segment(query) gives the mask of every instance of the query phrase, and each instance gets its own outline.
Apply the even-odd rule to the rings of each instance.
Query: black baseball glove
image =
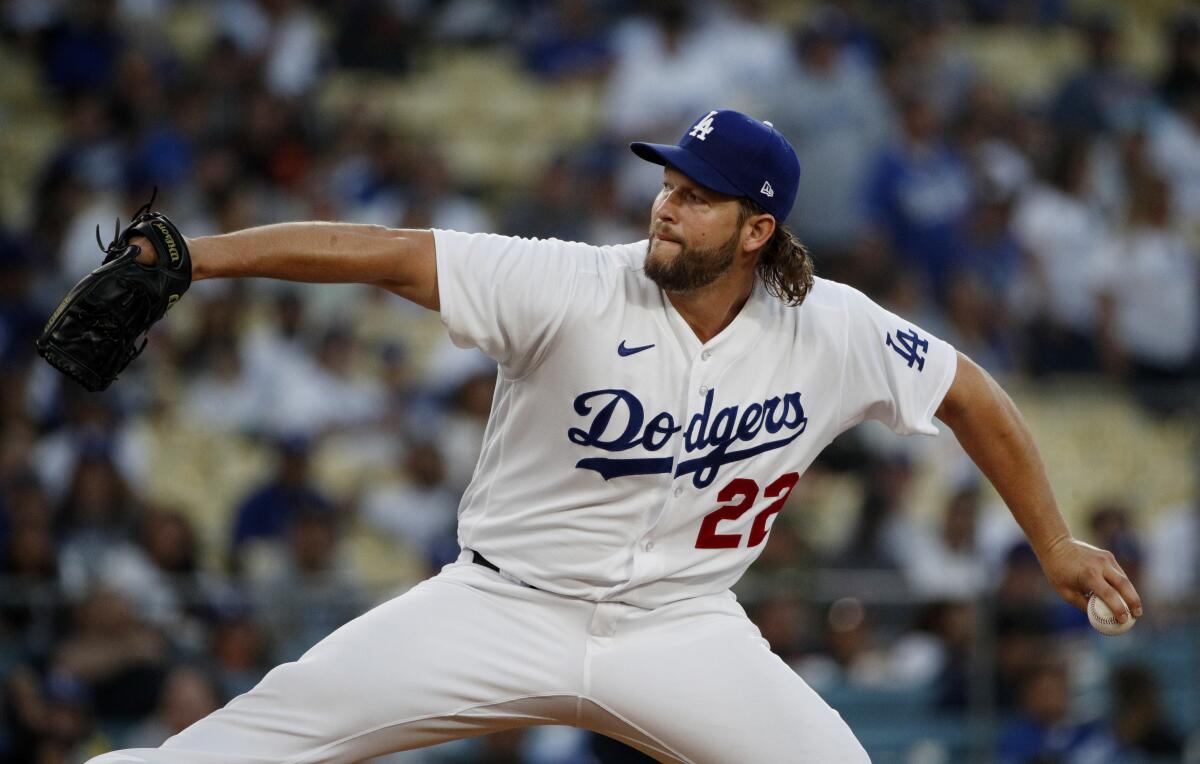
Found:
[[[162,214],[150,211],[154,197],[136,213],[128,226],[121,230],[118,219],[114,240],[106,247],[101,243],[97,226],[97,240],[106,255],[102,264],[75,285],[52,314],[36,343],[38,353],[55,367],[90,391],[104,390],[146,346],[145,332],[188,290],[192,274],[191,259],[184,238],[174,224]],[[136,261],[141,248],[128,242],[135,236],[145,236],[156,250],[154,265],[145,265]]]

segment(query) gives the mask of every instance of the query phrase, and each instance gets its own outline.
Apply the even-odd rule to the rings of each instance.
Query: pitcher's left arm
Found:
[[[936,417],[949,426],[967,453],[1000,494],[1030,542],[1048,579],[1063,598],[1080,609],[1086,609],[1088,592],[1093,592],[1108,605],[1121,621],[1128,619],[1116,596],[1119,592],[1136,618],[1142,616],[1142,602],[1132,583],[1110,552],[1075,539],[1058,508],[1038,450],[1024,419],[1011,399],[989,374],[960,352],[956,373],[950,388],[936,412]]]

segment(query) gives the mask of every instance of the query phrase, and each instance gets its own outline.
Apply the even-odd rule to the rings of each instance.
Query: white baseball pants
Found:
[[[625,742],[660,761],[702,764],[776,764],[786,762],[867,762],[867,755],[840,716],[771,651],[731,593],[699,597],[651,610],[615,603],[594,603],[531,589],[470,561],[469,552],[437,575],[336,630],[297,661],[276,667],[252,690],[165,742],[161,748],[118,751],[92,759],[92,764],[308,764],[358,761],[383,754],[529,725],[560,724],[587,728]]]

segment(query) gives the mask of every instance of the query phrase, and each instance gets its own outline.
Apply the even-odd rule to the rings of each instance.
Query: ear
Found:
[[[764,213],[748,218],[742,226],[742,249],[748,254],[756,254],[770,239],[776,229],[776,220],[772,215]]]

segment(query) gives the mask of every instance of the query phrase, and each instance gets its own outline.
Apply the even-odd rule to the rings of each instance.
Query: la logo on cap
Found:
[[[694,126],[689,133],[690,136],[702,141],[715,129],[713,123],[713,117],[717,114],[716,110],[711,111]]]

